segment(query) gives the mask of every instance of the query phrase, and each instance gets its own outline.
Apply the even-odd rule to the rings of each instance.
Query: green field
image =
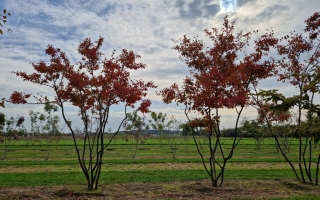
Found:
[[[104,156],[103,167],[100,182],[101,185],[123,184],[130,183],[165,183],[187,181],[195,181],[206,182],[209,178],[203,167],[192,138],[180,137],[175,138],[176,147],[175,158],[173,158],[172,149],[165,139],[161,146],[157,137],[147,139],[144,144],[139,145],[139,149],[135,159],[131,158],[131,146],[129,142],[125,141],[123,137],[118,136],[107,149]],[[57,186],[74,185],[83,186],[86,182],[78,163],[72,140],[66,138],[60,140],[57,146],[55,145],[50,146],[50,155],[48,160],[43,159],[47,148],[44,142],[26,146],[26,142],[22,140],[16,142],[8,147],[7,158],[0,161],[0,188],[40,186]],[[239,144],[232,159],[227,164],[225,176],[225,183],[237,181],[278,181],[283,183],[283,181],[295,181],[294,174],[279,152],[276,151],[274,140],[270,138],[265,139],[259,150],[252,139],[246,137]],[[293,161],[297,160],[298,140],[293,140],[288,155]],[[225,149],[230,148],[231,139],[225,138],[223,141]],[[320,148],[312,150],[318,153]],[[320,193],[319,186],[315,186]],[[207,147],[203,146],[204,153]]]

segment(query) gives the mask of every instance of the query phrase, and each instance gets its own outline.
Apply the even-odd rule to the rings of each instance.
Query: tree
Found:
[[[302,126],[305,127],[309,125],[309,124],[313,124],[312,125],[309,130],[310,131],[311,139],[313,143],[314,149],[316,149],[319,143],[320,139],[320,116],[314,113],[311,115],[307,113],[307,115],[306,120],[302,122]]]
[[[167,124],[166,125],[167,115],[168,114],[160,112],[158,113],[157,113],[153,111],[150,114],[152,120],[149,120],[149,122],[151,126],[153,129],[158,131],[159,137],[159,142],[160,146],[162,145],[164,136],[164,130]]]
[[[2,132],[1,130],[1,135],[2,137],[0,141],[2,142],[2,160],[6,159],[8,150],[8,147],[13,144],[17,141],[19,140],[18,134],[19,132],[23,132],[25,131],[25,127],[23,125],[25,118],[22,116],[16,118],[12,117],[6,120],[5,117],[6,116],[2,113],[0,113],[0,128],[3,129],[4,127],[4,123],[6,126],[6,132]],[[16,129],[19,128],[18,130]]]
[[[82,58],[76,65],[72,65],[65,53],[49,44],[46,53],[50,58],[50,63],[47,64],[43,61],[32,64],[35,72],[31,74],[23,72],[15,72],[16,75],[24,80],[32,83],[50,88],[54,95],[54,100],[46,96],[36,95],[37,103],[44,103],[49,102],[58,106],[61,110],[62,116],[72,135],[77,156],[80,166],[87,180],[87,186],[89,190],[97,189],[100,176],[103,157],[105,150],[119,130],[126,117],[126,113],[127,107],[135,107],[135,104],[141,101],[138,110],[144,113],[148,111],[151,101],[147,99],[143,99],[147,94],[148,88],[155,88],[153,82],[145,82],[141,80],[134,80],[130,78],[130,70],[136,70],[145,68],[146,64],[138,63],[135,60],[141,57],[132,51],[122,50],[119,56],[115,56],[114,50],[110,59],[102,58],[103,54],[100,50],[103,43],[103,37],[94,42],[88,38],[79,44],[78,51]],[[120,123],[118,129],[108,142],[104,140],[104,135],[108,122],[110,114],[110,107],[119,104],[124,105],[124,110],[125,114],[124,118]],[[77,142],[76,132],[71,123],[67,118],[66,107],[71,104],[79,109],[79,117],[83,123],[84,140]],[[22,104],[27,103],[27,99],[32,94],[27,94],[15,91],[10,98],[10,102]]]
[[[176,137],[177,133],[180,133],[179,128],[180,130],[180,123],[172,114],[171,116],[170,114],[169,119],[166,125],[166,139],[170,149],[171,150],[172,158],[176,158],[176,152],[178,149],[177,145],[176,144]]]
[[[179,129],[181,129],[181,134],[183,139],[183,143],[182,141],[181,144],[185,143],[188,144],[190,139],[191,139],[193,129],[192,131],[192,129],[189,125],[188,122],[185,122],[180,124]]]
[[[249,120],[245,118],[241,122],[241,130],[243,135],[244,133],[247,137],[251,137],[253,138],[256,145],[256,148],[260,150],[262,144],[264,140],[265,135],[266,137],[265,131],[266,133],[264,126],[259,126],[258,122],[255,120]]]
[[[45,102],[44,110],[47,114],[48,115],[42,114],[38,113],[40,112],[35,112],[31,110],[29,112],[30,117],[31,121],[31,131],[32,135],[37,135],[37,137],[41,137],[41,140],[44,140],[46,144],[45,145],[46,149],[45,150],[41,150],[41,153],[45,152],[45,154],[43,154],[44,160],[48,160],[50,155],[52,143],[55,141],[56,146],[60,138],[60,132],[61,130],[58,124],[60,120],[61,119],[57,116],[52,116],[53,112],[57,112],[58,110],[58,106],[51,104],[48,101],[46,104]]]
[[[177,45],[173,48],[180,52],[180,58],[187,64],[190,69],[190,76],[185,77],[182,88],[175,83],[159,92],[165,103],[170,103],[173,101],[183,104],[185,108],[184,112],[189,122],[192,120],[190,114],[194,112],[201,115],[208,132],[208,142],[209,156],[202,153],[196,141],[194,132],[193,135],[197,150],[201,157],[205,169],[211,179],[212,186],[221,186],[223,183],[226,164],[229,159],[232,158],[234,151],[241,137],[238,137],[238,125],[241,114],[244,108],[249,105],[249,100],[250,86],[257,86],[259,80],[271,76],[274,66],[272,62],[266,59],[263,62],[262,59],[266,57],[271,46],[275,46],[278,41],[273,35],[272,31],[261,36],[254,41],[255,44],[253,53],[246,54],[244,50],[249,45],[251,33],[234,33],[234,28],[235,22],[230,22],[226,16],[224,19],[223,27],[220,32],[216,27],[211,30],[205,29],[206,36],[211,39],[213,43],[210,47],[206,47],[203,41],[197,39],[192,40],[185,36],[179,40],[173,40]],[[221,137],[220,122],[221,118],[220,113],[222,109],[233,109],[236,113],[235,133],[232,144],[229,149],[225,149],[221,142]],[[240,61],[240,56],[244,55]]]
[[[316,154],[317,158],[313,159],[312,144],[312,138],[315,138],[311,131],[312,127],[316,125],[312,119],[315,115],[320,113],[320,105],[315,103],[315,97],[320,94],[320,72],[319,68],[320,56],[319,30],[320,24],[320,12],[316,12],[309,18],[305,21],[307,25],[304,31],[309,34],[307,38],[301,33],[292,32],[281,39],[281,43],[277,45],[277,51],[281,58],[277,62],[279,80],[286,83],[290,84],[296,88],[296,94],[290,97],[286,97],[282,94],[275,90],[269,91],[261,91],[260,94],[265,102],[271,104],[266,112],[260,105],[260,112],[268,125],[271,133],[272,131],[272,121],[269,120],[268,113],[274,113],[279,111],[286,112],[291,111],[296,113],[296,124],[292,126],[294,133],[299,140],[299,149],[296,153],[298,159],[297,164],[297,168],[293,165],[294,159],[288,158],[279,143],[277,135],[274,136],[280,148],[282,154],[290,165],[298,180],[305,183],[306,182],[318,184],[320,156],[320,152]],[[303,124],[303,116],[306,113],[307,122]],[[312,174],[312,167],[315,166],[315,175]]]
[[[133,159],[136,157],[138,150],[139,145],[144,143],[148,135],[146,132],[149,128],[148,124],[145,123],[145,116],[142,117],[137,114],[138,110],[127,114],[127,118],[125,122],[124,123],[124,127],[128,134],[129,132],[129,137],[128,141],[130,142],[130,146],[131,156]]]
[[[3,33],[2,28],[6,28],[5,27],[4,25],[6,24],[8,16],[12,15],[9,13],[8,14],[5,8],[2,13],[1,15],[0,13],[0,25],[1,29],[0,30],[0,34],[3,35]],[[6,29],[9,31],[11,31],[11,29]]]
[[[182,136],[184,136],[192,135],[192,130],[190,129],[193,129],[189,126],[188,122],[183,122],[185,123],[181,123],[179,127],[181,130],[182,128],[182,134],[181,132]]]

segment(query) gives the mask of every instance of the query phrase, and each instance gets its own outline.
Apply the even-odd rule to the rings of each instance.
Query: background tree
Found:
[[[153,111],[150,114],[152,120],[149,120],[149,123],[152,129],[157,130],[157,131],[159,135],[159,144],[162,145],[164,137],[164,131],[166,127],[167,123],[167,114],[161,112],[157,113]]]
[[[1,123],[5,122],[5,132],[2,132],[2,140],[1,138],[2,144],[2,160],[6,159],[7,157],[8,147],[13,144],[19,140],[19,136],[18,133],[20,132],[24,132],[25,130],[24,126],[23,125],[24,120],[25,120],[23,116],[17,117],[18,118],[10,117],[10,118],[6,120],[4,115],[3,113],[0,117],[1,119]]]
[[[6,10],[5,8],[2,12],[1,14],[0,12],[0,28],[1,26],[0,30],[0,34],[3,35],[3,31],[2,28],[7,28],[4,26],[7,22],[7,20],[8,16],[12,15],[6,11]],[[11,31],[11,29],[6,29],[9,31]]]
[[[192,127],[190,127],[188,122],[183,122],[185,123],[181,123],[179,127],[180,130],[181,128],[181,133],[183,140],[182,144],[184,143],[188,144],[191,136],[192,136]]]
[[[53,92],[55,98],[51,99],[46,96],[36,96],[38,103],[44,103],[49,102],[58,106],[61,110],[62,116],[72,135],[77,156],[80,166],[87,180],[87,186],[89,190],[97,189],[99,180],[104,152],[114,136],[118,133],[121,126],[126,117],[126,113],[127,107],[134,107],[137,102],[142,101],[138,109],[142,112],[148,112],[148,108],[151,104],[150,100],[141,99],[146,96],[149,88],[156,88],[152,82],[145,82],[141,80],[134,80],[130,78],[130,70],[136,70],[146,68],[145,64],[135,62],[140,56],[131,51],[122,50],[119,56],[115,57],[115,52],[113,52],[110,59],[102,58],[103,54],[100,50],[103,43],[103,37],[94,42],[88,38],[79,44],[78,51],[82,58],[76,65],[72,65],[65,53],[49,44],[46,53],[50,58],[50,63],[48,64],[43,61],[32,64],[35,72],[31,74],[23,72],[15,72],[15,74],[25,80],[39,85],[46,86]],[[113,137],[108,141],[104,141],[104,135],[109,119],[111,106],[123,103],[125,115]],[[81,141],[77,141],[75,129],[72,126],[66,115],[65,107],[71,104],[79,109],[79,116],[84,125],[83,129],[84,139]],[[31,95],[15,91],[10,98],[11,103],[27,103],[26,99]]]
[[[225,168],[227,162],[233,155],[235,148],[242,137],[238,137],[238,125],[241,114],[243,110],[249,103],[248,95],[250,92],[250,86],[256,86],[259,80],[271,76],[274,65],[266,59],[262,61],[268,53],[270,46],[274,46],[278,41],[274,37],[272,32],[262,35],[254,41],[255,44],[253,53],[244,55],[243,59],[240,60],[239,55],[243,56],[243,52],[250,42],[250,33],[234,33],[234,28],[235,22],[231,22],[225,16],[222,30],[220,31],[214,27],[211,31],[206,28],[205,33],[211,40],[213,44],[208,47],[200,40],[196,39],[192,40],[185,36],[179,40],[174,40],[177,45],[173,48],[179,51],[181,59],[187,64],[190,69],[190,76],[187,76],[181,88],[175,83],[169,87],[159,91],[165,103],[170,103],[174,101],[185,105],[185,115],[191,122],[190,113],[195,112],[201,115],[207,128],[208,134],[208,145],[209,153],[202,153],[195,138],[195,134],[193,134],[197,149],[200,155],[205,169],[211,179],[212,186],[220,186],[223,184]],[[223,109],[234,109],[236,113],[235,135],[234,135],[232,144],[227,150],[222,145],[221,140],[220,119],[221,121],[220,111]]]
[[[47,149],[42,149],[41,152],[45,160],[48,160],[50,156],[51,148],[51,147],[55,141],[55,145],[57,145],[59,141],[61,132],[61,130],[58,124],[60,120],[60,119],[57,115],[53,116],[53,113],[58,111],[58,106],[51,104],[47,102],[44,107],[44,112],[45,110],[46,114],[40,114],[39,112],[35,112],[31,110],[30,111],[29,113],[31,121],[31,131],[32,135],[36,135],[36,137],[32,136],[28,136],[30,137],[37,138],[41,142],[45,142],[45,148]]]
[[[241,131],[243,135],[244,136],[253,138],[257,149],[260,149],[265,137],[266,137],[266,131],[264,126],[263,125],[259,125],[257,121],[256,120],[252,120],[244,119],[241,122]]]
[[[138,115],[138,110],[135,111],[127,114],[127,118],[124,123],[124,127],[128,135],[129,135],[128,142],[130,142],[130,146],[131,158],[135,158],[137,154],[139,145],[144,143],[148,135],[147,130],[149,130],[149,126],[145,122],[145,116],[142,117]]]
[[[313,143],[314,149],[316,149],[319,143],[320,139],[320,118],[317,114],[313,113],[311,116],[309,113],[307,113],[306,118],[306,120],[302,121],[302,123],[303,129],[307,129],[306,128],[309,124],[313,124],[312,125],[309,129],[311,137],[311,139]]]
[[[181,123],[179,128],[182,129],[181,135],[182,134],[183,136],[190,135],[191,137],[192,133],[192,129],[186,121],[185,123]]]
[[[178,149],[176,142],[177,133],[180,133],[180,125],[181,123],[172,115],[170,115],[168,121],[166,125],[165,131],[166,133],[165,137],[169,146],[170,150],[171,150],[172,158],[176,158],[176,152]]]

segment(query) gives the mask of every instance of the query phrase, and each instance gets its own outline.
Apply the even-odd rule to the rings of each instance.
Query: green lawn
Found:
[[[103,189],[95,193],[99,194],[104,191],[104,195],[127,195],[137,194],[142,198],[146,193],[166,196],[174,195],[186,197],[194,195],[210,195],[215,193],[216,187],[213,191],[207,173],[204,169],[202,162],[192,138],[180,137],[175,138],[176,150],[174,159],[171,148],[167,140],[163,140],[162,145],[157,137],[148,138],[145,143],[140,145],[135,159],[131,158],[131,147],[130,142],[125,141],[123,136],[118,136],[105,151],[99,184]],[[71,138],[64,138],[59,141],[58,145],[53,144],[48,147],[45,141],[38,142],[27,146],[26,141],[20,140],[8,146],[6,159],[0,161],[0,189],[3,193],[2,197],[8,199],[25,198],[23,197],[39,198],[50,193],[42,194],[42,187],[54,194],[61,194],[62,199],[73,193],[85,195],[91,193],[85,190],[86,180],[79,166],[75,149]],[[233,156],[227,163],[224,180],[226,187],[218,190],[222,194],[229,194],[228,198],[238,195],[245,195],[244,199],[255,198],[255,193],[263,194],[268,199],[302,199],[317,199],[320,193],[319,187],[310,185],[307,186],[297,182],[294,174],[289,165],[275,147],[274,139],[270,138],[265,139],[259,150],[251,138],[244,138],[239,144]],[[287,155],[295,164],[298,159],[297,154],[299,149],[297,140],[292,140],[292,144]],[[228,154],[232,142],[231,138],[222,138],[223,148]],[[205,145],[201,145],[201,150],[208,160],[209,148]],[[320,148],[312,149],[317,156]],[[50,149],[49,159],[45,159],[47,155],[47,149]],[[23,188],[22,196],[16,193]],[[65,186],[72,188],[64,192]],[[0,146],[1,156],[4,149]],[[316,155],[311,160],[316,161]],[[148,190],[150,184],[154,185]],[[124,191],[124,186],[129,188]],[[316,171],[312,171],[313,177]],[[60,198],[59,195],[52,198]],[[225,193],[224,189],[229,192]]]
[[[117,137],[106,150],[104,157],[104,165],[101,177],[101,183],[111,184],[115,183],[138,182],[157,182],[170,181],[201,180],[209,178],[201,164],[201,160],[191,137],[190,138],[180,137],[175,138],[176,148],[175,158],[172,158],[172,153],[169,145],[163,139],[163,144],[159,144],[159,138],[148,138],[144,144],[140,145],[136,159],[130,158],[130,143],[125,141],[122,137]],[[47,147],[45,142],[27,146],[25,141],[21,140],[8,147],[7,158],[0,161],[0,187],[22,186],[49,185],[84,184],[85,180],[79,167],[74,148],[72,139],[64,139],[59,141],[58,146],[54,145],[50,146],[50,155],[48,160],[44,159]],[[253,139],[248,138],[244,138],[239,144],[232,158],[227,165],[225,176],[225,180],[245,180],[255,179],[266,180],[283,178],[286,179],[295,179],[294,174],[286,163],[281,154],[277,152],[272,138],[265,139],[258,151]],[[161,170],[161,167],[155,170],[152,166],[163,164],[165,167],[166,163],[179,164],[181,170],[173,169]],[[293,140],[288,156],[293,160],[297,160],[296,151],[298,151],[297,140]],[[230,149],[231,139],[223,138],[224,149]],[[129,167],[136,164],[145,165],[143,170],[135,169]],[[111,165],[121,166],[119,170],[111,171],[107,168]],[[189,164],[196,164],[196,169],[190,169],[183,167]],[[209,149],[204,145],[202,150],[206,155]],[[270,163],[273,163],[274,167],[270,169]],[[241,165],[241,169],[237,169],[237,165]],[[44,173],[40,168],[47,169]],[[319,149],[313,149],[313,151],[319,152]]]

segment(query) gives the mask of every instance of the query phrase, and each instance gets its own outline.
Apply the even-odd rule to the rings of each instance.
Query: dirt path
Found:
[[[86,191],[84,186],[77,186],[29,187],[0,188],[0,199],[4,200],[19,199],[23,200],[32,199],[106,199],[114,200],[117,199],[262,199],[279,198],[283,199],[291,197],[299,197],[303,196],[320,198],[320,186],[309,185],[305,185],[295,181],[287,180],[275,181],[255,180],[253,181],[229,181],[225,183],[223,187],[216,188],[212,188],[209,181],[168,182],[166,183],[133,183],[123,184],[101,185],[99,191],[91,192]]]

